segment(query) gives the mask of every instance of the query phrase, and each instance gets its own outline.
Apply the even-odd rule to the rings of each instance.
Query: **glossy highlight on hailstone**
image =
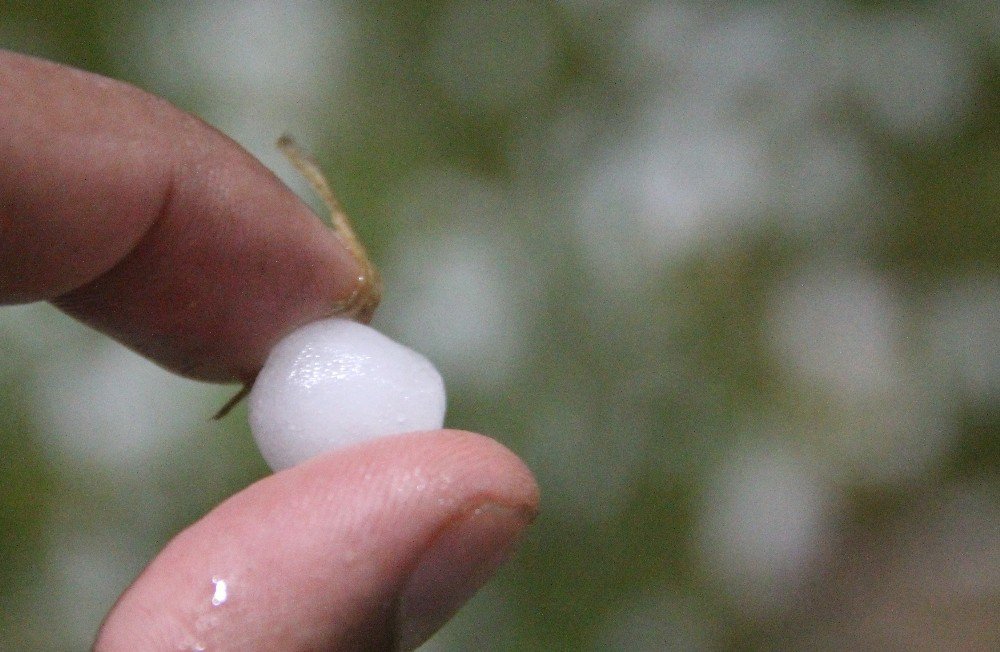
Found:
[[[349,319],[331,318],[309,324],[288,335],[273,348],[249,395],[249,422],[257,444],[265,460],[276,471],[295,465],[322,452],[388,435],[442,428],[447,400],[441,375],[426,358],[369,327]]]

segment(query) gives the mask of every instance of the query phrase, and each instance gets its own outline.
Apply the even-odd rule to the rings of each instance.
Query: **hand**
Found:
[[[298,326],[325,315],[351,293],[358,269],[337,238],[270,172],[226,137],[163,101],[124,84],[40,60],[0,51],[0,304],[45,300],[180,374],[211,381],[250,381],[274,342]],[[412,648],[424,641],[488,578],[537,511],[538,491],[530,472],[513,454],[488,438],[469,433],[444,431],[395,437],[327,454],[262,480],[230,498],[171,541],[121,597],[99,629],[97,650],[225,649],[260,650]]]

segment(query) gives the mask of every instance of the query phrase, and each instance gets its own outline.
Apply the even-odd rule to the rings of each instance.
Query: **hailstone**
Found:
[[[265,461],[276,471],[295,465],[322,452],[389,435],[437,429],[443,425],[446,403],[445,387],[440,374],[426,358],[366,325],[345,318],[329,318],[301,327],[280,341],[271,351],[249,394],[248,409],[251,430]]]

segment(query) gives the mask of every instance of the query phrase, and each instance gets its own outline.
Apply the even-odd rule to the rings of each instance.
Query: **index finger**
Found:
[[[213,381],[252,380],[275,341],[301,324],[326,316],[353,291],[360,270],[340,240],[281,181],[229,138],[166,102],[126,84],[31,57],[0,51],[0,304],[44,300],[171,369],[188,376]]]

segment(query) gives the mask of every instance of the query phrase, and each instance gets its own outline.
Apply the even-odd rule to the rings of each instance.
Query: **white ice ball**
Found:
[[[444,384],[439,373],[426,358],[365,325],[345,319],[331,318],[309,324],[288,335],[273,348],[250,393],[248,402],[250,427],[264,459],[276,471],[295,465],[322,452],[383,436],[439,428],[443,425],[446,401]]]

